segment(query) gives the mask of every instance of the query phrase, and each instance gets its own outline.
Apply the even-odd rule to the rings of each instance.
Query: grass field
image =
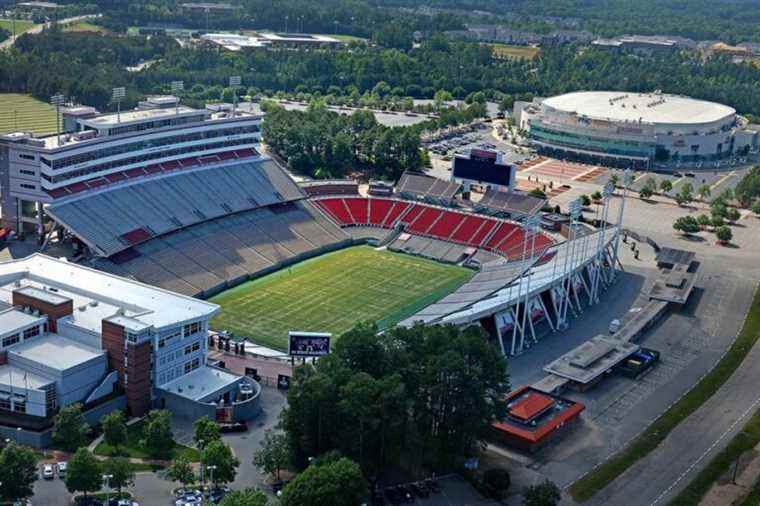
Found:
[[[56,129],[56,118],[55,109],[50,105],[40,101],[28,95],[8,93],[0,95],[0,134],[17,131],[30,131],[36,134],[54,133]]]
[[[248,337],[256,343],[284,350],[287,346],[287,333],[291,330],[330,332],[337,336],[363,321],[377,321],[382,328],[392,325],[457,288],[472,276],[472,271],[461,267],[442,264],[428,260],[387,251],[379,251],[367,246],[358,246],[327,254],[295,265],[259,279],[244,284],[214,297],[212,301],[222,306],[221,314],[212,321],[212,327]]]
[[[86,22],[77,22],[70,24],[64,26],[64,31],[69,32],[91,32],[96,33],[107,34],[112,33],[104,27],[90,23]]]
[[[24,32],[34,26],[34,23],[28,20],[16,20],[15,23],[16,36]],[[13,21],[9,19],[0,19],[0,28],[4,29],[13,34]]]
[[[492,48],[494,56],[498,58],[518,58],[531,60],[536,57],[540,50],[538,47],[513,45],[498,43],[487,44]]]
[[[760,290],[756,290],[753,301],[740,333],[728,351],[713,369],[707,374],[686,394],[659,417],[645,430],[617,454],[574,483],[568,490],[576,502],[585,502],[619,476],[636,462],[650,453],[683,421],[707,401],[728,379],[736,370],[760,337]],[[711,484],[702,477],[686,491],[693,500],[695,494],[703,494],[707,491],[702,487]],[[698,504],[689,500],[683,502],[675,502],[672,504]],[[760,434],[760,423],[757,428]]]

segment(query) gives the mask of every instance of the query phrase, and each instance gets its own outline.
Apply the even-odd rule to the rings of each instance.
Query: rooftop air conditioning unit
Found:
[[[98,302],[97,300],[93,300],[89,302],[89,305],[92,307],[97,307],[99,303]]]
[[[79,311],[83,312],[86,311],[87,307],[86,303],[85,305],[82,305],[78,307]]]

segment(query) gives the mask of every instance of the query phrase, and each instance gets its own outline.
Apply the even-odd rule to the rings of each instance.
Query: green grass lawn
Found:
[[[492,49],[494,56],[498,58],[518,58],[530,60],[534,59],[540,51],[540,49],[536,47],[528,46],[512,45],[500,43],[490,43],[489,45]]]
[[[9,93],[1,93],[0,98],[0,134],[18,131],[30,131],[36,134],[47,134],[56,132],[56,117],[55,108],[28,95]]]
[[[87,22],[78,22],[65,25],[63,29],[67,32],[91,32],[105,34],[110,34],[110,31],[104,27]]]
[[[116,449],[104,442],[99,443],[95,448],[94,453],[101,456],[120,456],[132,458],[147,459],[153,458],[141,443],[143,435],[143,421],[127,426],[127,443]],[[182,455],[191,461],[196,462],[200,460],[200,453],[197,449],[178,444],[177,443],[171,455],[165,457],[161,460],[170,460]],[[151,467],[147,464],[143,466]]]
[[[327,254],[298,264],[224,292],[211,300],[222,307],[221,315],[212,320],[212,328],[226,330],[249,338],[256,343],[281,349],[287,349],[287,333],[291,330],[319,332],[330,332],[337,336],[348,330],[360,321],[376,321],[381,328],[392,325],[452,291],[470,278],[474,272],[468,269],[388,251],[380,251],[368,246],[358,246]]]
[[[573,484],[568,490],[577,503],[586,501],[624,472],[636,462],[656,449],[675,427],[695,411],[720,388],[739,366],[760,336],[760,290],[757,290],[742,329],[736,340],[718,364],[693,387],[690,391],[674,404],[637,437],[617,454]],[[704,486],[704,479],[700,479],[703,483],[695,485],[699,487]],[[679,504],[697,504],[688,502]]]
[[[34,26],[34,22],[27,20],[20,20],[16,19],[15,24],[16,36],[24,32]],[[0,19],[0,28],[4,29],[13,34],[13,20],[9,19]]]

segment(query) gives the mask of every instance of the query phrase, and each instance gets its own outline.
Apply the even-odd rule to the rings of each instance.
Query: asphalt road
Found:
[[[7,49],[13,45],[18,37],[24,34],[35,34],[41,33],[44,28],[48,28],[51,24],[50,22],[42,24],[36,25],[28,30],[14,37],[10,37],[0,43],[0,50]],[[89,19],[100,17],[100,14],[92,14],[90,15],[85,15],[68,18],[58,21],[58,24],[68,24]]]

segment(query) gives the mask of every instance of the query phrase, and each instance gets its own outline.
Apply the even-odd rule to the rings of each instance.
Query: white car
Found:
[[[610,323],[609,328],[609,332],[610,334],[614,334],[620,329],[621,325],[621,321],[618,319],[613,319]]]
[[[62,461],[57,463],[58,473],[59,477],[62,479],[64,478],[67,470],[67,463],[66,461]]]
[[[47,480],[52,480],[54,477],[54,470],[52,464],[45,464],[43,467],[42,474],[43,478]]]

